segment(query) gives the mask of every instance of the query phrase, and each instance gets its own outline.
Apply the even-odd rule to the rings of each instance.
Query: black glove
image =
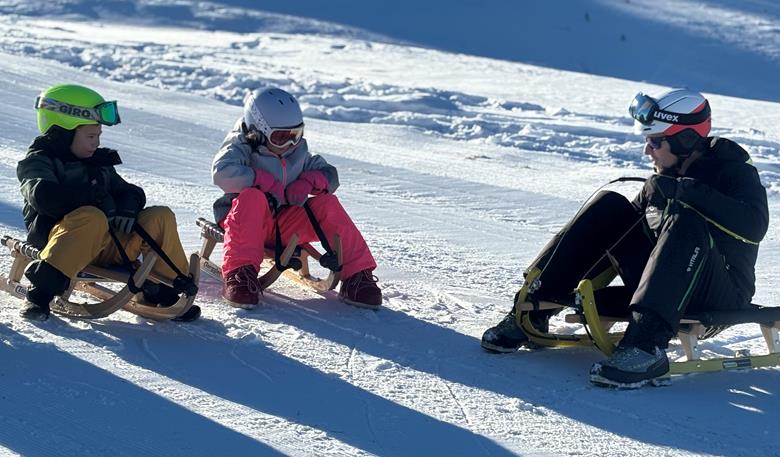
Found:
[[[94,205],[102,211],[110,222],[117,214],[115,203],[113,199],[109,194],[100,201],[94,203]]]
[[[132,233],[133,228],[136,221],[136,217],[117,215],[109,219],[109,224],[116,230],[128,234]]]
[[[676,198],[678,182],[676,177],[656,174],[646,180],[644,191],[648,201],[651,205],[662,211],[667,207],[667,203]]]

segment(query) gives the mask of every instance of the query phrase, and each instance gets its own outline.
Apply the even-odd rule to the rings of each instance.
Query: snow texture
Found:
[[[173,207],[187,252],[200,248],[196,217],[207,216],[219,191],[210,182],[210,162],[225,133],[240,115],[243,94],[258,87],[279,86],[298,95],[305,112],[309,146],[339,168],[342,186],[337,192],[376,256],[386,306],[377,312],[345,306],[332,293],[321,297],[282,279],[266,293],[264,306],[252,311],[232,309],[220,299],[220,285],[204,276],[197,302],[205,312],[195,324],[155,323],[122,311],[96,322],[61,318],[37,325],[19,318],[20,301],[0,295],[0,455],[164,456],[265,455],[325,456],[678,455],[779,456],[780,370],[770,369],[677,377],[669,387],[623,392],[591,387],[587,368],[602,357],[593,349],[562,349],[492,356],[479,347],[481,333],[505,315],[526,265],[589,196],[610,179],[651,173],[625,108],[636,91],[656,93],[676,84],[706,91],[714,112],[714,134],[734,139],[749,150],[769,194],[771,225],[759,256],[756,303],[777,306],[780,182],[780,90],[775,82],[780,64],[780,6],[765,1],[589,0],[562,7],[552,2],[398,1],[378,6],[374,2],[250,1],[0,1],[0,233],[24,236],[15,166],[37,133],[32,102],[42,88],[61,82],[82,83],[119,102],[123,123],[104,130],[102,144],[120,150],[123,177],[146,188],[149,202]],[[739,350],[766,351],[757,325],[739,325],[701,344],[704,354],[731,355]],[[551,325],[560,332],[576,328],[556,316]],[[632,196],[636,183],[609,187]],[[8,271],[12,258],[2,251],[0,269]],[[683,356],[676,342],[670,354]]]

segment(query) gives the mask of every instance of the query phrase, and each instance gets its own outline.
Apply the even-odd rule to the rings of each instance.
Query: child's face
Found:
[[[91,157],[100,144],[100,136],[102,132],[102,127],[99,123],[94,125],[84,125],[77,127],[75,133],[70,149],[74,156],[80,159],[85,159]]]
[[[289,145],[282,148],[277,148],[279,147],[274,146],[269,143],[270,144],[266,144],[267,147],[270,151],[278,156],[280,156],[287,152],[289,150],[295,147],[295,145]]]

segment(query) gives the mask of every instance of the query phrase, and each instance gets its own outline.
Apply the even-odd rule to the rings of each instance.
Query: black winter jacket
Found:
[[[714,242],[725,261],[744,297],[748,299],[755,293],[755,265],[758,253],[758,244],[767,232],[769,220],[766,190],[761,184],[757,170],[752,164],[749,154],[735,142],[726,139],[714,137],[709,139],[703,154],[689,166],[684,178],[678,178],[674,198],[659,195],[659,188],[649,179],[633,204],[647,215],[648,220],[681,207],[690,207],[710,222],[710,233]]]
[[[122,163],[118,153],[112,149],[98,148],[92,157],[80,160],[69,151],[74,132],[54,126],[45,134],[37,137],[30,146],[26,157],[17,164],[17,176],[21,184],[21,192],[24,199],[23,214],[28,233],[28,242],[41,249],[47,244],[50,231],[65,215],[80,207],[89,205],[98,207],[109,217],[117,214],[136,216],[146,203],[145,193],[141,188],[127,182],[119,176],[114,167]]]

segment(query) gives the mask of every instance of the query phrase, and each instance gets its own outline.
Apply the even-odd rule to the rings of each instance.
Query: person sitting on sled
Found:
[[[135,224],[141,225],[153,238],[181,271],[188,271],[188,262],[180,242],[174,213],[166,206],[145,207],[147,197],[141,188],[125,181],[114,168],[122,162],[116,150],[99,147],[103,125],[112,126],[120,123],[116,102],[106,100],[95,91],[83,86],[66,84],[49,87],[36,98],[37,123],[41,135],[35,138],[25,158],[18,163],[17,172],[24,200],[23,215],[28,232],[27,241],[40,250],[40,259],[30,263],[25,273],[31,284],[27,290],[25,307],[21,314],[25,318],[42,321],[49,318],[51,300],[65,291],[73,278],[87,265],[109,266],[123,263],[123,259],[110,233],[114,232],[130,260],[134,260],[151,248],[132,230]],[[144,301],[149,305],[170,306],[178,300],[178,294],[171,286],[144,284]],[[153,266],[153,274],[172,281],[176,276],[173,270],[161,260]]]
[[[542,271],[537,288],[530,299],[571,303],[571,292],[582,278],[592,279],[611,268],[620,275],[625,287],[605,289],[623,292],[599,302],[620,303],[624,313],[628,304],[631,315],[627,329],[611,358],[592,366],[591,377],[593,383],[631,387],[643,385],[669,372],[669,362],[664,350],[677,331],[683,313],[711,310],[734,310],[747,308],[755,291],[755,266],[759,244],[768,229],[767,195],[747,152],[735,142],[724,138],[708,137],[711,127],[710,104],[700,93],[676,88],[655,98],[639,93],[630,105],[629,112],[635,120],[635,132],[645,137],[644,153],[652,160],[655,170],[632,203],[616,192],[602,191],[559,232],[532,264]],[[518,325],[514,309],[498,325],[487,330],[482,337],[482,346],[490,351],[513,352],[530,341]],[[531,311],[529,317],[535,328],[546,332],[549,312]],[[614,314],[600,308],[600,313]]]
[[[295,97],[278,88],[251,91],[245,98],[243,115],[228,134],[213,162],[212,170],[213,180],[226,194],[214,203],[215,220],[224,230],[223,262],[222,267],[224,283],[223,298],[236,306],[250,308],[259,303],[261,293],[258,274],[265,246],[275,246],[277,221],[283,245],[296,233],[300,243],[317,241],[318,237],[303,207],[306,200],[331,245],[336,234],[341,237],[343,249],[342,282],[338,295],[347,303],[372,308],[382,305],[382,294],[372,273],[377,265],[363,237],[334,194],[339,185],[337,170],[319,155],[312,155],[304,138],[304,123],[301,109]]]

